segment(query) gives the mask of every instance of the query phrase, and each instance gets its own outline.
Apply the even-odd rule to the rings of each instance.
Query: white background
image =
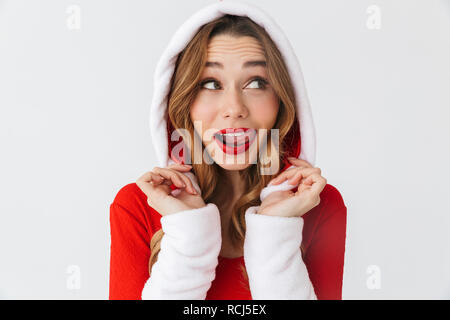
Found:
[[[107,299],[109,275],[109,206],[119,189],[156,165],[155,151],[151,143],[148,122],[154,70],[159,57],[174,32],[191,14],[213,1],[80,1],[0,1],[0,198],[0,299]],[[347,239],[343,299],[450,299],[450,190],[448,186],[450,175],[450,0],[372,0],[250,1],[270,13],[286,33],[299,57],[312,106],[317,132],[317,163],[328,182],[339,189],[348,208]],[[380,29],[370,29],[371,6],[376,5],[381,14]],[[71,4],[80,9],[80,29],[70,29]],[[73,274],[70,265],[79,269],[80,288],[70,286]],[[379,288],[370,285],[376,276],[379,281]],[[381,272],[374,275],[372,264]]]

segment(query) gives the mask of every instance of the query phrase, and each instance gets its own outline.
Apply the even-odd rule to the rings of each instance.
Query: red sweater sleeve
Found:
[[[148,215],[145,205],[145,196],[135,184],[129,184],[120,190],[110,207],[110,232],[111,236],[110,259],[110,268],[109,299],[114,300],[120,299],[127,300],[139,300],[145,283],[149,277],[148,265],[150,254],[150,246],[151,232],[149,232]]]
[[[338,300],[342,299],[342,288],[344,263],[346,232],[346,223],[347,209],[339,192],[332,185],[327,185],[324,196],[325,203],[321,211],[320,217],[310,243],[305,253],[304,261],[307,266],[310,279],[313,284],[317,298],[320,300]]]
[[[110,268],[109,299],[140,299],[145,283],[149,279],[148,264],[150,253],[150,240],[154,232],[160,229],[160,215],[147,204],[145,195],[138,187],[134,182],[122,188],[110,206],[110,229],[111,235]],[[318,299],[342,299],[342,281],[343,275],[346,229],[346,216],[347,210],[339,193],[333,186],[327,185],[321,195],[321,204],[305,216],[305,224],[304,233],[307,244],[304,259],[313,286]]]

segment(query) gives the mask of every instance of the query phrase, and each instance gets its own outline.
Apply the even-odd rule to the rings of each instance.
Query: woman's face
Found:
[[[268,82],[268,75],[265,64],[266,60],[263,50],[257,40],[251,37],[234,37],[227,35],[220,35],[212,38],[208,44],[207,61],[201,76],[199,91],[190,109],[190,116],[197,134],[202,138],[202,142],[212,159],[225,170],[241,170],[257,162],[258,150],[267,138],[267,130],[272,129],[276,121],[279,108],[279,100],[272,87]],[[215,135],[220,130],[227,135]]]

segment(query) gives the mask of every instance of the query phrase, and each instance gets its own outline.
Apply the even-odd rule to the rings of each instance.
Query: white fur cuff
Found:
[[[289,217],[271,216],[256,214],[258,206],[254,206],[247,209],[245,214],[246,226],[246,232],[244,244],[244,258],[252,296],[254,300],[267,299],[317,299],[305,265],[302,259],[300,247],[302,239],[303,217]]]
[[[207,293],[215,276],[215,272],[221,247],[221,231],[219,210],[215,204],[210,203],[202,208],[183,211],[162,217],[161,224],[164,233],[158,258],[151,271],[151,275],[144,287],[142,294],[142,299],[187,299],[198,300],[205,299]]]

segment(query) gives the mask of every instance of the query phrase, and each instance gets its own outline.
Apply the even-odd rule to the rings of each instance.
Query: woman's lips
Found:
[[[244,130],[236,130],[236,132],[243,132],[243,134],[236,136],[225,136],[222,134],[218,134],[214,135],[214,139],[219,146],[223,151],[224,153],[234,155],[242,153],[247,151],[255,139],[257,134],[255,129],[248,129]],[[226,132],[230,132],[228,129]],[[226,131],[224,129],[222,132]]]
[[[216,133],[217,138],[221,139],[222,142],[227,144],[231,146],[236,145],[238,146],[242,144],[245,144],[248,139],[249,141],[251,137],[256,131],[255,129],[247,128],[226,128],[221,130]]]

